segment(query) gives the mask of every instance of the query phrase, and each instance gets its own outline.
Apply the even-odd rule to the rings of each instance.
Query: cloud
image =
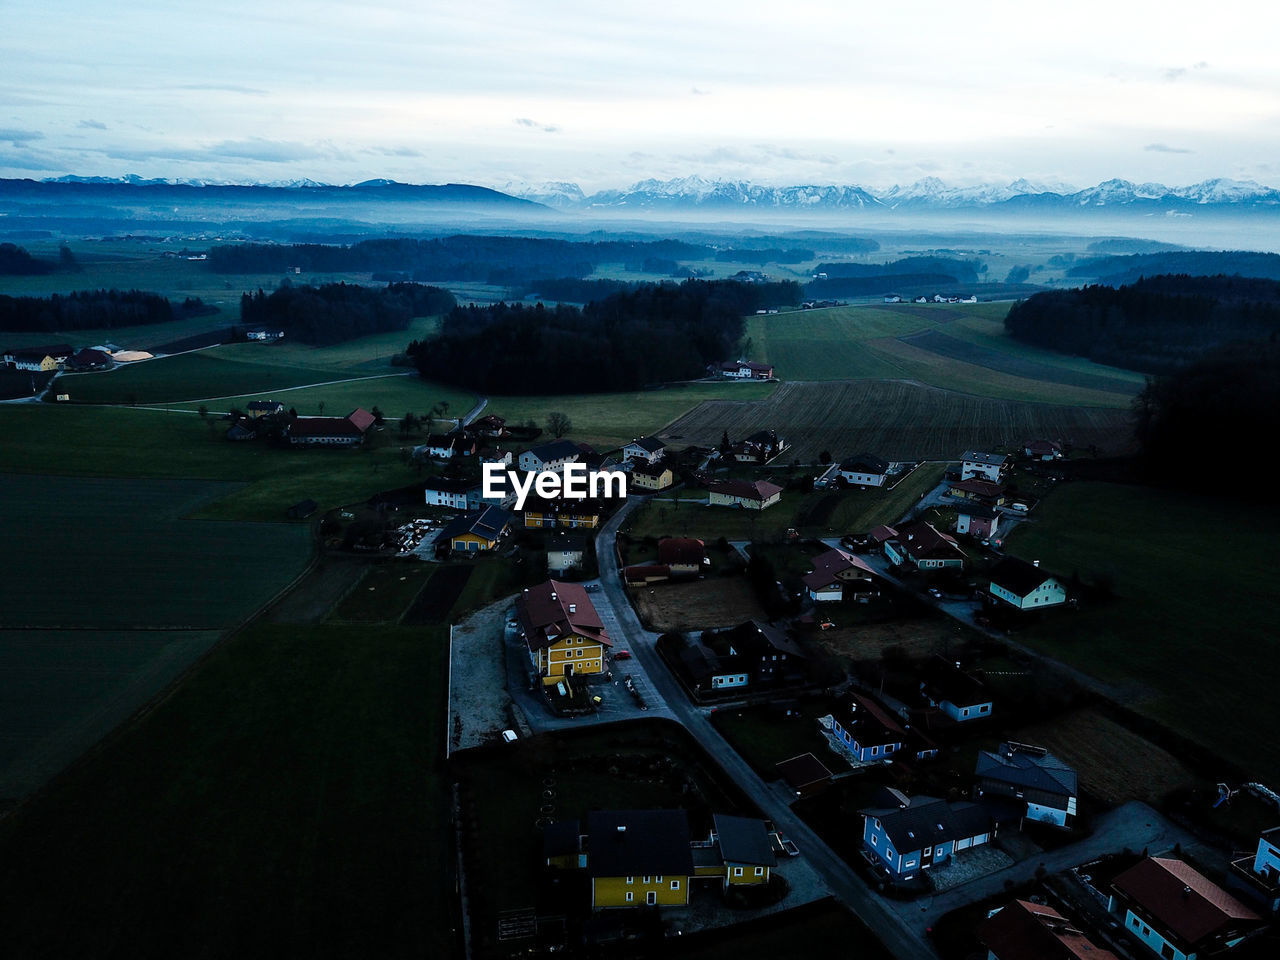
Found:
[[[263,89],[232,84],[225,84],[207,83],[205,84],[184,84],[175,86],[174,89],[186,90],[209,91],[229,92],[252,96],[267,96],[269,92]]]
[[[1180,79],[1188,74],[1189,70],[1203,70],[1209,67],[1208,61],[1199,61],[1188,67],[1174,67],[1166,69],[1163,75],[1166,82],[1173,82]]]
[[[273,163],[315,159],[322,156],[321,152],[315,148],[300,143],[268,140],[260,138],[250,138],[245,140],[231,141],[223,141],[208,148],[207,154],[214,157],[252,160]]]
[[[711,94],[711,91],[701,89],[696,86],[693,86],[690,91],[693,95],[702,96],[706,96]]]
[[[1152,143],[1143,147],[1144,151],[1153,152],[1175,154],[1191,154],[1196,151],[1186,148],[1180,148],[1171,146],[1161,143]]]
[[[538,121],[528,118],[516,118],[513,122],[518,125],[535,129],[539,129],[547,133],[557,133],[561,131],[558,126],[544,124]]]
[[[37,131],[26,130],[11,128],[0,128],[0,141],[6,141],[11,143],[15,146],[21,146],[28,142],[38,140],[44,139],[44,133]]]
[[[108,130],[107,126],[103,123],[99,121],[88,119],[80,121],[77,126],[83,129],[87,129]]]

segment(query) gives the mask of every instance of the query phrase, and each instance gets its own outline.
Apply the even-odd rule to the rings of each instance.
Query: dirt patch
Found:
[[[473,572],[474,566],[444,566],[431,577],[401,621],[403,625],[420,626],[434,625],[444,622]]]
[[[823,631],[813,640],[833,655],[847,662],[879,660],[886,648],[899,647],[911,658],[926,658],[935,652],[941,653],[956,641],[956,627],[951,621],[939,619],[901,620],[885,623],[842,627]],[[839,624],[839,611],[822,608],[821,612],[829,614]]]
[[[653,630],[660,632],[676,630],[701,630],[731,626],[749,619],[767,619],[745,576],[715,577],[680,583],[661,583],[632,590],[633,603],[641,620]]]
[[[271,623],[319,623],[364,575],[369,568],[367,559],[331,554],[320,559],[314,570],[267,612],[264,619]]]
[[[1084,709],[1044,724],[1026,728],[1018,732],[1016,739],[1046,747],[1053,753],[1076,768],[1082,789],[1107,803],[1116,805],[1132,800],[1139,800],[1155,806],[1172,790],[1193,785],[1197,779],[1176,757],[1118,723],[1092,710]]]

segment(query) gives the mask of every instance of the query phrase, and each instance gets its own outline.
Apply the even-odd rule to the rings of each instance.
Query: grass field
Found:
[[[774,429],[793,446],[783,457],[814,464],[823,450],[838,458],[866,450],[891,460],[956,459],[967,449],[1010,449],[1033,437],[1066,438],[1081,448],[1095,445],[1103,452],[1122,452],[1131,446],[1128,410],[994,399],[898,381],[867,380],[853,381],[785,383],[766,400],[757,402],[708,401],[679,419],[660,434],[665,440],[680,436],[689,442],[716,446],[726,429],[732,440],[761,429]]]
[[[450,819],[441,768],[446,637],[439,630],[281,625],[258,625],[217,650],[172,697],[66,774],[42,797],[0,823],[0,895],[5,905],[5,953],[12,957],[225,956],[257,957],[446,956],[452,955]]]
[[[398,622],[439,566],[412,560],[386,563],[371,567],[334,610],[330,618],[332,622]]]
[[[1193,494],[1111,484],[1078,482],[1061,487],[1039,507],[1035,521],[1021,526],[1010,539],[1008,549],[1066,577],[1077,571],[1087,583],[1100,576],[1113,580],[1115,600],[1050,618],[1022,633],[1027,643],[1135,694],[1133,706],[1271,783],[1280,782],[1280,742],[1275,735],[1273,681],[1280,666],[1280,642],[1274,625],[1280,617],[1280,594],[1274,589],[1272,553],[1280,528],[1280,514],[1272,504],[1247,505]]]

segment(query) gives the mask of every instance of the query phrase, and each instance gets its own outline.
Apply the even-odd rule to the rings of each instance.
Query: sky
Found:
[[[1112,177],[1178,186],[1222,176],[1280,186],[1280,58],[1273,53],[1280,13],[1275,4],[1221,0],[1213,4],[949,2],[838,3],[695,0],[487,2],[323,2],[0,0],[0,177],[141,175],[261,183],[304,178],[339,184],[383,177],[412,183],[579,183],[586,192],[693,175],[766,184],[859,184],[879,189],[932,176],[958,186],[1025,178],[1048,185],[1088,186]]]

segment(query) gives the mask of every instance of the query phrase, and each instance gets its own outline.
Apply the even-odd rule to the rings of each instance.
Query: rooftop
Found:
[[[1202,875],[1188,864],[1178,859],[1149,857],[1118,876],[1114,882],[1114,887],[1187,945],[1196,945],[1232,928],[1259,925],[1261,921],[1259,916],[1226,891]]]
[[[686,877],[694,872],[687,815],[683,809],[671,810],[611,811],[592,811],[587,818],[588,870],[592,877],[655,875]]]

